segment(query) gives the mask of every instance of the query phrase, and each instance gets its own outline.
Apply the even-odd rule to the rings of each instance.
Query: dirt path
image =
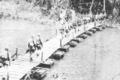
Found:
[[[75,48],[74,49],[70,49],[70,52],[66,53],[65,57],[61,61],[57,61],[56,64],[48,74],[45,80],[120,80],[120,79],[117,79],[117,77],[120,77],[119,73],[120,73],[120,38],[120,30],[113,28],[115,29],[107,29],[101,32],[99,32],[95,34],[91,37],[89,37],[81,43]],[[56,73],[58,73],[58,77],[57,79],[53,78],[53,75]]]

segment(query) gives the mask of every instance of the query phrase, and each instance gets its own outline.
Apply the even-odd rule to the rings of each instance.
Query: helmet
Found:
[[[37,35],[40,36],[40,33]]]
[[[6,51],[10,50],[8,48],[8,44],[5,48]]]
[[[31,39],[34,39],[34,36],[32,34]]]
[[[9,49],[7,48],[4,49],[7,51],[9,51]]]
[[[36,39],[36,41],[40,39],[40,36],[37,36]]]

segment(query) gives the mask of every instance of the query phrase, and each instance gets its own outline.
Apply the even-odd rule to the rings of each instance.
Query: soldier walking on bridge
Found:
[[[29,48],[27,52],[31,53],[30,54],[30,61],[34,60],[32,58],[32,54],[35,52],[36,48],[35,43],[33,35],[28,43],[28,48]]]
[[[3,71],[4,72],[1,80],[8,80],[9,75],[8,70],[10,63],[11,59],[10,55],[9,50],[10,49],[6,48],[5,49],[0,55],[0,63],[2,67]]]
[[[38,57],[41,52],[42,47],[43,49],[43,44],[41,38],[39,33],[36,39],[36,53]]]

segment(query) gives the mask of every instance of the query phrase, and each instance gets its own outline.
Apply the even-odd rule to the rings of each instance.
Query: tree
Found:
[[[103,11],[106,12],[106,6],[105,8],[106,4],[106,0],[103,0]]]
[[[95,0],[92,0],[92,1],[91,5],[89,9],[89,13],[92,14],[92,10],[94,3]]]

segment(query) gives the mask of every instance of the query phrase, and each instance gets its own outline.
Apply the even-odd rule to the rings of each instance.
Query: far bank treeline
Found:
[[[115,8],[115,10],[116,8],[119,13],[120,16],[120,1],[118,0],[25,0],[30,3],[34,3],[35,6],[38,5],[41,7],[43,7],[47,9],[48,10],[49,10],[53,7],[60,7],[67,8],[65,7],[69,8],[68,7],[73,9],[77,12],[82,13],[89,13],[91,10],[91,12],[96,14],[97,13],[102,12],[100,11],[106,10],[107,14],[112,14],[113,12],[114,7]]]

